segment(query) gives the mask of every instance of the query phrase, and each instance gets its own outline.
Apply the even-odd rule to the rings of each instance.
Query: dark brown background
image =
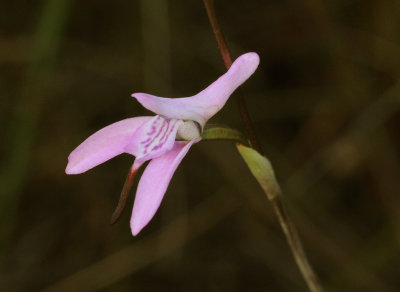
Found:
[[[3,1],[0,10],[0,203],[1,291],[35,291],[51,288],[58,291],[307,291],[268,202],[230,142],[205,142],[194,146],[174,176],[159,212],[138,237],[130,236],[129,220],[132,201],[118,224],[112,227],[108,223],[133,158],[125,154],[79,176],[64,175],[68,154],[91,133],[115,121],[148,113],[129,95],[138,91],[172,97],[189,96],[202,89],[225,71],[201,1],[111,1],[87,0]],[[398,291],[400,287],[399,138],[400,7],[397,1],[335,0],[262,1],[254,0],[238,1],[216,0],[217,12],[234,57],[248,51],[256,51],[262,59],[259,68],[243,89],[263,147],[274,166],[309,257],[327,291]],[[211,121],[242,129],[234,99]]]

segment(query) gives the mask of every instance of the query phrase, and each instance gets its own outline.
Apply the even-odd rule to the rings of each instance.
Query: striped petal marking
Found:
[[[128,144],[126,148],[126,152],[136,156],[135,163],[140,164],[148,160],[162,155],[172,149],[179,126],[184,122],[178,119],[167,119],[157,115],[156,116],[141,126],[135,133],[132,138],[131,143]]]

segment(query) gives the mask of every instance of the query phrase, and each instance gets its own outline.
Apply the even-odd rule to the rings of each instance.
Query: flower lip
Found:
[[[135,156],[136,156],[136,161],[142,163],[153,158],[161,156],[172,148],[176,139],[176,134],[183,121],[175,119],[166,119],[156,114],[152,119],[145,123],[136,131],[132,137],[131,142],[125,149],[125,151]]]

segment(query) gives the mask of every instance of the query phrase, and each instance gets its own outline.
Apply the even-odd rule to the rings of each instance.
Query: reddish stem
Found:
[[[120,217],[126,205],[129,194],[132,187],[133,181],[135,175],[139,168],[135,168],[135,167],[134,163],[130,169],[125,181],[117,206],[111,217],[110,223],[111,225],[116,223]]]
[[[214,0],[203,0],[207,13],[214,35],[216,39],[219,50],[226,68],[229,69],[232,64],[232,61],[230,53],[215,12],[214,4]],[[246,133],[250,142],[252,148],[256,150],[262,155],[262,150],[258,141],[254,128],[252,121],[249,115],[244,97],[242,92],[240,88],[234,94],[236,98],[238,104],[240,115],[245,127]]]

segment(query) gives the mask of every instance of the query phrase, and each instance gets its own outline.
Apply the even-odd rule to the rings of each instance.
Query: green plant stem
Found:
[[[228,47],[224,37],[217,17],[215,11],[214,4],[214,0],[203,0],[207,13],[213,32],[217,42],[218,48],[221,54],[225,66],[228,70],[232,64],[232,61]],[[257,150],[261,154],[263,153],[257,138],[252,121],[248,112],[245,100],[242,92],[239,87],[234,94],[237,102],[242,121],[243,121],[248,138],[253,149]]]
[[[297,265],[310,291],[315,292],[322,292],[323,290],[315,273],[313,269],[308,260],[299,237],[296,229],[290,218],[284,203],[282,199],[282,194],[280,193],[272,199],[270,201],[278,218],[280,225],[285,235]]]
[[[271,164],[267,158],[259,153],[255,150],[242,144],[238,143],[236,147],[249,168],[251,172],[256,179],[271,203],[277,216],[279,222],[293,254],[295,261],[298,266],[303,277],[311,292],[322,292],[323,290],[308,260],[303,248],[302,244],[295,227],[290,218],[287,210],[285,206],[281,190],[276,178]]]
[[[267,188],[261,184],[260,184],[265,192],[273,207],[281,227],[287,240],[297,265],[310,291],[315,292],[322,292],[323,290],[316,275],[305,254],[302,244],[295,227],[291,220],[286,208],[284,202],[280,188],[274,177],[274,180],[267,182]],[[217,42],[218,47],[224,63],[227,69],[231,66],[232,61],[227,44],[224,37],[215,12],[214,0],[203,0],[212,29]],[[245,126],[248,137],[252,148],[261,154],[263,153],[260,146],[250,117],[248,112],[243,94],[240,89],[236,92],[236,96],[242,120]]]

